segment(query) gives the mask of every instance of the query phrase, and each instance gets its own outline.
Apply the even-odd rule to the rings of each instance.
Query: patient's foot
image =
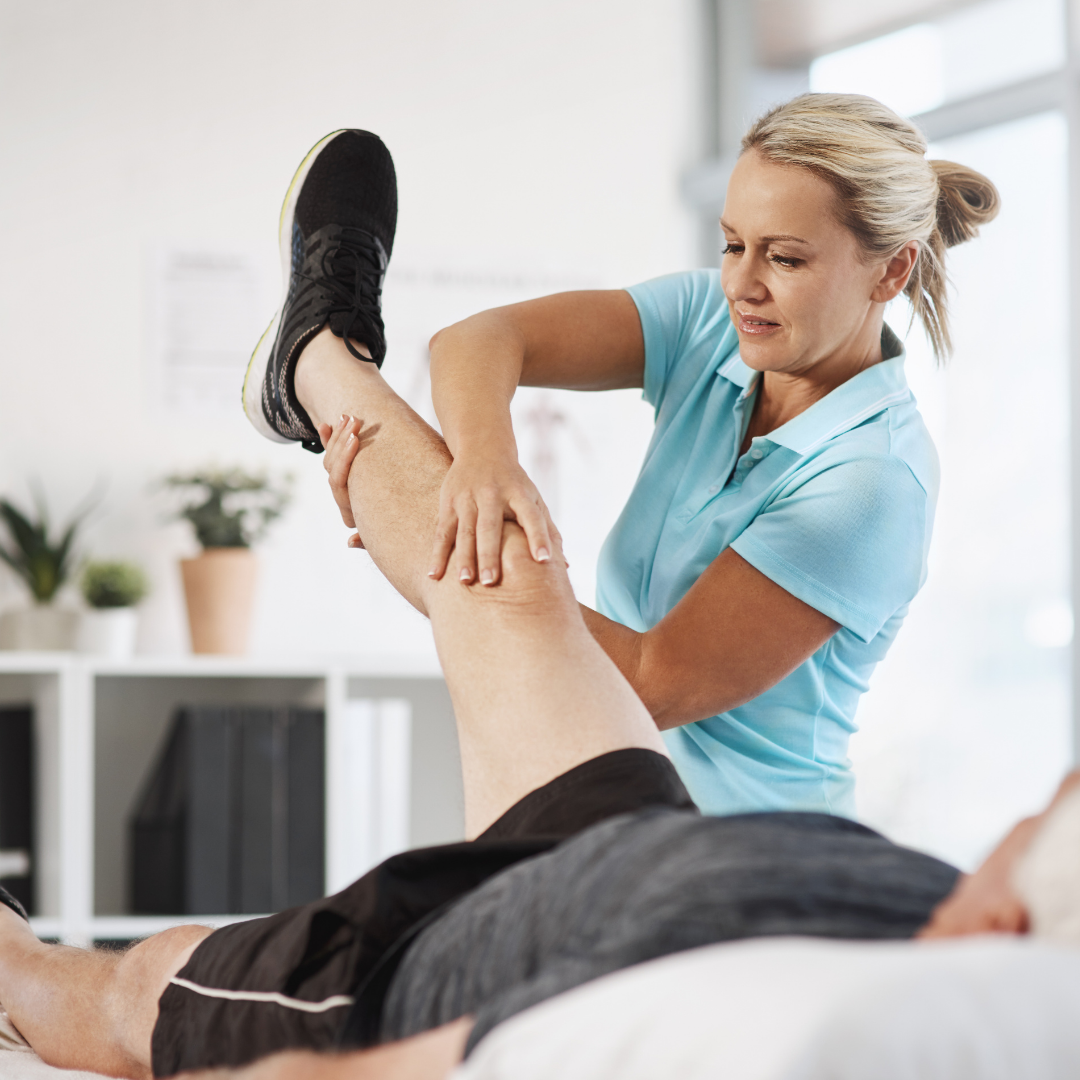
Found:
[[[251,357],[242,391],[245,413],[260,433],[278,442],[300,441],[307,449],[322,452],[318,431],[295,394],[294,375],[301,351],[326,327],[344,342],[352,356],[380,365],[386,352],[381,310],[381,287],[393,244],[397,212],[396,178],[391,155],[378,137],[365,131],[342,130],[325,137],[304,158],[288,189],[281,216],[279,236],[287,290],[282,304]]]

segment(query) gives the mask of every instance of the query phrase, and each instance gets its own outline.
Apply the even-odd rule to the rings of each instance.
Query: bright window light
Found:
[[[983,3],[964,8],[937,21],[942,37],[942,67],[946,100],[954,100],[1036,76],[1063,66],[1065,62],[1064,12],[1061,0],[989,0]]]
[[[902,115],[910,116],[936,107],[944,101],[941,34],[936,25],[923,23],[820,57],[810,66],[810,86],[812,91],[864,94],[875,98]]]

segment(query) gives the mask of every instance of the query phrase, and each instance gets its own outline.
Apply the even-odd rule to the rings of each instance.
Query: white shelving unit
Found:
[[[236,915],[157,917],[135,916],[128,912],[127,826],[129,815],[177,705],[204,703],[289,703],[324,707],[326,718],[326,891],[337,890],[395,848],[453,841],[464,835],[460,772],[452,710],[437,661],[425,658],[377,657],[319,660],[238,659],[213,657],[139,658],[120,663],[67,653],[0,652],[0,704],[33,703],[35,719],[36,771],[35,845],[37,913],[31,922],[38,935],[84,946],[94,941],[137,938],[186,921],[218,926],[249,917]]]

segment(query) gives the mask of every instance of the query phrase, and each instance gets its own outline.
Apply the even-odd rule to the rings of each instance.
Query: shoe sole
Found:
[[[317,156],[327,144],[348,129],[336,129],[314,145],[305,157],[294,175],[287,190],[279,218],[279,246],[282,264],[283,289],[280,304],[266,330],[255,347],[246,371],[242,391],[242,402],[246,416],[259,433],[270,440],[281,443],[291,443],[295,441],[280,434],[267,421],[262,408],[262,388],[270,361],[289,287],[292,257],[291,253],[293,221],[299,193]]]

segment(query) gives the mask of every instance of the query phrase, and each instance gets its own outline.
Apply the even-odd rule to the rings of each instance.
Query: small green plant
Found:
[[[147,579],[141,567],[134,563],[121,561],[92,561],[87,563],[83,570],[80,583],[84,599],[91,608],[102,609],[129,607],[136,605],[148,592]]]
[[[11,542],[10,546],[0,545],[0,557],[26,585],[38,603],[50,603],[69,577],[74,565],[74,542],[78,528],[93,506],[90,502],[76,512],[57,538],[51,534],[51,526],[44,498],[39,491],[34,491],[36,519],[29,517],[6,499],[0,499],[0,518],[6,527]]]
[[[236,468],[229,470],[210,469],[187,474],[174,474],[165,478],[164,487],[182,492],[181,505],[173,517],[191,522],[201,546],[205,548],[226,547],[249,547],[264,535],[271,522],[280,517],[291,499],[291,477],[286,476],[274,482],[264,475],[253,475]]]

